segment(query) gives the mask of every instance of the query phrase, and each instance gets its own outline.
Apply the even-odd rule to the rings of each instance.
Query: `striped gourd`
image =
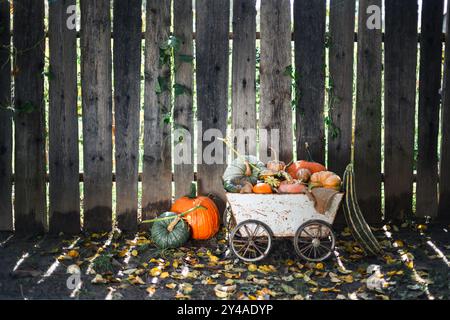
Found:
[[[375,255],[381,254],[383,250],[371,230],[364,218],[359,206],[357,199],[355,188],[353,164],[349,164],[346,169],[344,175],[344,179],[345,199],[343,207],[346,221],[354,238],[368,254]]]

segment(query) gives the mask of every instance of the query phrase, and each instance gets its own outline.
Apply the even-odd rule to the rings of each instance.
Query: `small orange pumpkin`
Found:
[[[272,193],[272,189],[270,185],[268,183],[264,183],[260,182],[262,183],[258,183],[254,186],[253,187],[253,192],[257,194],[270,194]]]
[[[170,211],[180,213],[185,212],[197,206],[201,206],[206,209],[199,208],[187,214],[183,218],[189,225],[191,229],[192,238],[198,240],[204,240],[209,239],[215,235],[218,232],[220,223],[219,211],[212,199],[206,196],[196,196],[196,191],[195,184],[192,184],[191,194],[177,199],[172,206]]]
[[[315,187],[320,187],[332,189],[337,190],[339,190],[341,186],[341,178],[337,175],[334,173],[330,171],[323,171],[321,172],[317,172],[313,174],[312,175],[310,181],[310,187],[314,188]]]

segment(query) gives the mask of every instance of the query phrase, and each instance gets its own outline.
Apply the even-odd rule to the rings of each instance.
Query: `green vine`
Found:
[[[333,81],[330,76],[329,80],[329,84],[327,88],[326,89],[328,97],[328,114],[324,119],[324,120],[326,127],[328,127],[331,138],[335,139],[339,137],[341,133],[341,131],[339,127],[334,123],[332,116],[334,109],[335,103],[339,101],[339,97],[335,96],[334,91],[334,85]]]
[[[179,68],[182,63],[193,63],[194,58],[193,56],[179,53],[181,44],[180,39],[173,35],[170,35],[167,40],[165,40],[159,48],[159,67],[162,68],[165,66],[171,71],[166,74],[158,76],[155,88],[155,91],[157,95],[173,90],[174,96],[188,95],[192,96],[192,89],[180,83],[174,83],[171,87],[170,82],[172,75],[174,78]],[[165,107],[164,110],[162,120],[163,124],[170,124],[172,121],[172,112]]]

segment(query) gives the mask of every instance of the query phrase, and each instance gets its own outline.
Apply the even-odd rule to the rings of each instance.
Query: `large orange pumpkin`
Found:
[[[288,167],[286,171],[294,178],[298,177],[297,176],[297,172],[301,169],[307,169],[313,174],[317,172],[326,171],[326,167],[321,164],[316,162],[303,160],[299,160],[294,162]]]
[[[206,196],[196,196],[195,184],[193,186],[191,194],[177,199],[172,206],[170,211],[178,213],[184,212],[197,206],[201,206],[205,208],[199,208],[185,215],[183,218],[190,226],[193,239],[200,240],[205,240],[211,238],[218,232],[220,223],[219,211],[213,200]]]

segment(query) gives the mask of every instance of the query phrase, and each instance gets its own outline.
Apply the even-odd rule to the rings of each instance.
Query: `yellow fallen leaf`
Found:
[[[188,295],[183,294],[180,292],[178,292],[175,296],[176,299],[185,300],[191,299],[190,298],[190,296]]]
[[[169,283],[165,285],[167,288],[172,289],[176,288],[177,284],[175,283]]]
[[[70,256],[72,258],[77,258],[79,256],[79,252],[76,250],[71,250],[68,252],[68,256]]]
[[[138,255],[138,252],[135,248],[133,251],[132,249],[131,255],[135,257]]]
[[[162,279],[166,279],[165,278],[169,277],[169,273],[167,272],[163,272],[160,274],[160,278]]]
[[[321,288],[320,291],[323,292],[340,292],[340,290],[334,287],[330,287],[328,288]]]
[[[319,270],[323,270],[324,268],[324,264],[320,262],[318,263],[316,263],[315,268]]]
[[[389,276],[402,275],[403,275],[404,271],[403,273],[403,270],[395,270],[387,272],[388,277]]]
[[[132,284],[139,285],[143,285],[146,283],[138,276],[135,277],[130,280],[130,281]]]
[[[153,296],[156,291],[156,287],[155,286],[151,286],[146,289],[146,290],[149,295],[149,296]]]
[[[172,264],[173,268],[176,268],[174,269],[178,268],[179,264],[180,263],[176,260],[174,260]]]
[[[394,247],[403,247],[404,245],[403,241],[401,240],[395,240],[393,244]]]
[[[263,273],[275,272],[278,270],[272,265],[261,265],[258,267],[258,271],[262,272]]]
[[[209,285],[214,285],[218,283],[212,279],[213,278],[208,277],[206,278],[203,280],[202,279],[202,284]]]
[[[248,266],[248,270],[251,272],[253,272],[257,270],[258,268],[255,264],[251,264]]]
[[[353,283],[354,280],[352,275],[348,275],[344,276],[340,276],[339,278],[346,282],[347,283]]]
[[[219,259],[218,257],[214,255],[210,255],[209,258],[211,263],[216,263],[220,260]]]
[[[418,226],[417,224],[417,229],[421,231],[423,231],[427,230],[427,226],[423,224],[419,224]]]
[[[159,267],[155,267],[150,270],[150,275],[154,277],[159,276],[161,273],[161,269]]]
[[[411,259],[410,261],[408,261],[405,263],[406,265],[409,269],[413,269],[414,267],[414,263]]]
[[[224,276],[230,279],[236,279],[240,278],[241,274],[240,273],[236,273],[224,272]]]
[[[291,266],[294,265],[295,262],[291,259],[286,260],[285,262],[287,266]]]

